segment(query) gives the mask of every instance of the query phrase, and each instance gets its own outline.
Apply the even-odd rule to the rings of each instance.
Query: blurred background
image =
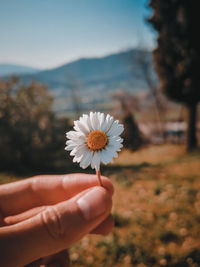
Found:
[[[115,185],[115,190],[113,214],[115,221],[115,230],[107,237],[86,237],[69,250],[73,266],[135,266],[140,267],[157,266],[196,267],[200,266],[200,190],[199,176],[200,170],[200,153],[199,149],[200,131],[200,88],[199,72],[200,52],[200,43],[197,32],[199,17],[196,1],[176,0],[163,1],[155,0],[95,0],[57,0],[32,0],[6,1],[0,0],[0,151],[0,184],[26,178],[37,174],[82,172],[78,165],[74,164],[65,150],[65,133],[71,129],[74,121],[82,114],[97,111],[109,113],[124,124],[124,148],[113,164],[102,166],[102,173],[110,177]],[[89,167],[85,172],[92,172]]]

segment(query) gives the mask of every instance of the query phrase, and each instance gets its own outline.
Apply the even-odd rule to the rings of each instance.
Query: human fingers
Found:
[[[25,267],[44,267],[46,266],[42,265],[42,259],[43,258],[39,259],[24,266]]]
[[[104,188],[99,186],[97,187],[93,187],[82,192],[70,199],[48,207],[48,209],[33,217],[20,223],[10,226],[3,227],[0,231],[0,242],[1,260],[2,266],[11,267],[22,266],[39,258],[41,258],[60,251],[72,244],[94,229],[106,219],[110,213],[112,205],[111,193]]]
[[[114,226],[114,220],[111,214],[104,220],[104,221],[93,230],[92,229],[91,234],[107,235],[111,232]]]
[[[16,215],[14,215],[8,216],[3,219],[4,223],[4,227],[6,224],[7,226],[15,224],[26,220],[33,217],[43,211],[49,207],[47,206],[39,206],[41,207],[36,207],[29,210],[23,212]]]
[[[53,205],[66,200],[86,189],[98,185],[98,180],[96,175],[81,174],[70,174],[66,175],[47,175],[35,177],[20,181],[0,186],[0,209],[4,217],[18,214],[33,208],[41,206],[49,205]],[[105,188],[113,194],[113,186],[111,182],[108,178],[102,176],[102,183]]]
[[[70,265],[70,261],[68,252],[65,248],[65,250],[63,250],[59,252],[52,255],[48,256],[44,258],[43,257],[42,264],[46,267],[51,267],[55,266],[56,267],[56,266],[63,267],[69,267]]]
[[[35,216],[36,215],[43,211],[44,211],[49,207],[45,206],[41,206],[43,207],[37,207],[33,209],[29,210],[17,215],[13,216],[6,217],[4,220],[4,225],[11,225],[16,224],[23,221]],[[109,215],[98,227],[91,232],[91,233],[96,234],[106,235],[112,231],[114,224],[114,223],[112,215]]]
[[[30,263],[23,267],[58,267],[56,266],[63,267],[69,267],[70,265],[70,261],[68,252],[66,249],[59,252],[43,258],[41,258],[35,261]]]

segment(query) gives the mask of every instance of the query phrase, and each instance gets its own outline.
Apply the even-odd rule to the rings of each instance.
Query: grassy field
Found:
[[[185,154],[184,146],[169,145],[151,146],[134,153],[123,151],[115,163],[103,169],[103,174],[109,176],[112,180],[115,186],[113,213],[115,220],[115,229],[108,237],[92,236],[88,235],[70,249],[71,259],[74,267],[83,266],[125,267],[134,266],[140,267],[157,266],[190,267],[196,267],[200,266],[200,158],[200,152],[189,154]],[[4,174],[0,174],[0,183],[16,180],[16,177]]]
[[[115,186],[114,204],[113,211],[116,226],[112,234],[107,237],[101,237],[87,236],[80,242],[71,249],[71,256],[74,266],[103,266],[107,267],[116,266],[122,266],[126,267],[133,266],[141,267],[156,266],[173,266],[180,267],[191,266],[195,267],[200,266],[200,157],[200,153],[186,155],[183,146],[167,145],[161,146],[152,146],[134,153],[123,151],[113,165],[104,171],[112,180]]]

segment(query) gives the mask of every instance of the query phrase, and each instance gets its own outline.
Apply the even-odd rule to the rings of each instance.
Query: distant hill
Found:
[[[58,86],[63,86],[67,87],[71,84],[73,79],[80,82],[84,87],[101,85],[102,87],[107,86],[106,89],[116,87],[116,86],[120,88],[126,87],[130,87],[130,82],[132,87],[137,87],[137,89],[143,89],[147,86],[143,78],[144,78],[138,61],[141,54],[152,64],[152,53],[145,51],[139,51],[134,49],[128,51],[110,55],[105,57],[99,58],[83,58],[53,69],[41,71],[33,75],[25,77],[34,79],[48,84],[51,89]]]
[[[0,64],[0,77],[12,75],[30,74],[33,74],[39,71],[40,70],[32,67],[31,67],[19,65],[9,64]]]
[[[151,52],[133,49],[128,51],[122,52],[99,58],[83,58],[66,64],[59,67],[34,73],[35,74],[28,74],[22,75],[22,78],[25,83],[35,80],[47,85],[52,92],[56,99],[55,105],[55,109],[59,112],[72,109],[73,107],[73,99],[77,99],[81,102],[81,106],[86,109],[97,108],[98,105],[105,106],[110,105],[111,98],[110,97],[111,93],[118,90],[125,90],[133,93],[139,91],[148,89],[144,76],[143,70],[140,61],[141,58],[145,58],[148,62],[150,66],[153,79],[156,79],[155,73],[153,69],[153,61]]]

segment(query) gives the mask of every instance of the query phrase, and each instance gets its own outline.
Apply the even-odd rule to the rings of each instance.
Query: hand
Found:
[[[67,259],[66,249],[75,242],[79,240],[88,233],[107,234],[112,230],[113,224],[113,220],[110,214],[112,202],[113,187],[111,183],[106,177],[102,177],[103,187],[98,186],[98,181],[96,175],[76,174],[68,175],[48,175],[35,177],[20,181],[0,186],[0,257],[1,267],[21,267],[32,262],[35,263],[28,266],[55,266],[55,264],[61,264],[58,266],[68,266],[66,259]]]

